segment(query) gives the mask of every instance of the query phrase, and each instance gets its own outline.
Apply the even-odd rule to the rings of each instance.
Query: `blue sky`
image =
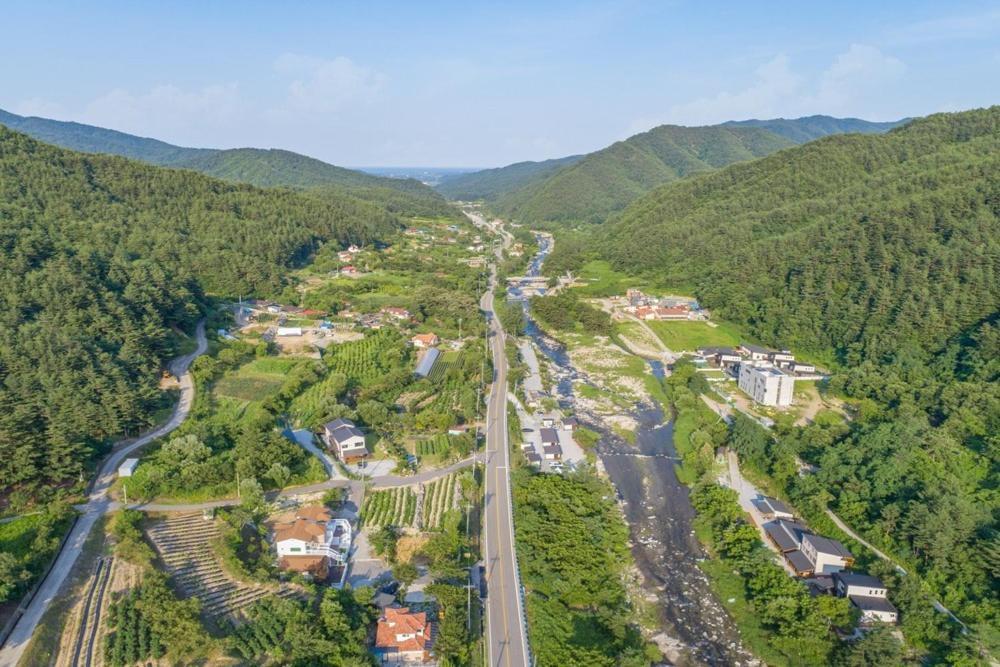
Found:
[[[1000,6],[995,2],[722,3],[625,0],[588,2],[245,2],[23,2],[4,5],[4,38],[0,43],[0,107],[14,112],[90,123],[190,146],[287,148],[347,166],[491,166],[589,151],[662,123],[697,125],[754,117],[793,117],[817,113],[882,120],[1000,103]]]

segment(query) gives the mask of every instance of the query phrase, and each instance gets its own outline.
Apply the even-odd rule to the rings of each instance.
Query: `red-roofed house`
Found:
[[[432,623],[428,621],[424,612],[410,612],[408,607],[386,607],[378,621],[374,648],[374,652],[381,664],[397,665],[402,664],[424,664],[432,662],[433,630]]]
[[[428,333],[424,334],[417,334],[411,338],[411,343],[415,346],[413,347],[424,349],[432,347],[439,343],[439,339],[437,335],[432,333]]]

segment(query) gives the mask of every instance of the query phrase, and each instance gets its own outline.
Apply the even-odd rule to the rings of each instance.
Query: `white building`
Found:
[[[285,337],[302,336],[303,332],[302,327],[278,327],[277,332],[277,336],[281,337]]]
[[[275,525],[274,542],[280,566],[284,569],[311,574],[322,580],[327,578],[331,570],[338,571],[337,580],[342,583],[351,546],[352,530],[349,520],[332,517],[326,507],[312,507],[301,508],[293,521]]]
[[[877,622],[895,624],[898,619],[898,610],[887,600],[887,589],[879,579],[870,575],[847,572],[840,572],[833,575],[835,589],[838,596],[848,598],[852,604],[860,610],[862,623]]]
[[[139,463],[139,458],[126,458],[121,464],[118,469],[118,477],[131,477],[134,473]]]
[[[773,366],[762,364],[754,364],[741,362],[738,384],[740,389],[752,398],[757,403],[770,406],[790,406],[793,400],[794,384],[794,377]]]
[[[350,420],[341,418],[324,424],[324,439],[329,447],[334,450],[340,460],[345,462],[365,457],[368,453],[363,432]]]
[[[829,538],[811,534],[804,534],[802,538],[800,550],[813,566],[812,572],[816,575],[836,573],[853,565],[854,557],[840,542]]]

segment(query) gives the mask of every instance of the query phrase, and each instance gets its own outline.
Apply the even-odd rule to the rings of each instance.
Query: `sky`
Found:
[[[38,2],[4,2],[4,38],[0,42],[0,108],[16,113],[89,123],[187,146],[286,148],[344,166],[484,167],[588,152],[663,123],[702,125],[731,120],[824,114],[886,120],[1000,104],[1000,5],[996,2],[941,2],[907,1],[816,3],[609,0],[588,2],[377,2],[255,2]]]

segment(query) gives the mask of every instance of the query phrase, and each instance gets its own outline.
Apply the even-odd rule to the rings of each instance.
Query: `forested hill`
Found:
[[[157,395],[158,367],[172,353],[167,329],[174,324],[189,328],[198,317],[198,301],[203,290],[225,294],[268,294],[280,290],[287,267],[302,261],[322,242],[367,243],[399,228],[397,219],[380,208],[347,196],[316,197],[285,189],[268,190],[216,180],[192,171],[163,169],[112,156],[82,154],[51,146],[0,126],[0,322],[0,489],[76,477],[101,443],[146,425]]]
[[[578,162],[584,156],[576,155],[566,157],[534,162],[528,161],[511,164],[503,167],[447,176],[435,188],[450,199],[467,201],[478,200],[494,201],[499,197],[542,179],[546,178],[562,168]]]
[[[392,212],[410,215],[454,215],[453,209],[431,188],[413,179],[397,179],[377,176],[333,165],[286,150],[246,148],[224,150],[175,146],[161,141],[88,125],[34,117],[25,117],[0,110],[0,124],[48,143],[83,152],[118,155],[160,166],[195,170],[218,178],[265,187],[283,186],[303,188],[322,187],[326,191],[344,193],[382,205]]]
[[[494,206],[513,219],[533,222],[546,221],[569,222],[601,222],[653,188],[693,173],[727,165],[737,161],[748,160],[794,145],[791,141],[760,128],[739,128],[660,126],[591,154],[548,177],[501,197]]]
[[[662,187],[631,206],[610,228],[603,246],[616,266],[634,272],[653,272],[661,281],[695,286],[700,296],[725,316],[749,327],[762,338],[797,348],[819,351],[835,349],[843,359],[871,358],[906,345],[928,350],[939,349],[949,337],[995,312],[1000,296],[1000,236],[997,226],[1000,106],[987,110],[925,118],[883,135],[844,135],[828,137],[764,159]]]
[[[822,115],[816,115],[794,119],[775,119],[761,120],[755,119],[740,121],[729,121],[721,125],[728,127],[758,127],[768,130],[800,144],[834,134],[856,133],[865,134],[881,134],[906,123],[911,119],[885,122],[875,122],[854,118],[838,118]]]
[[[820,424],[779,433],[779,446],[741,452],[780,482],[794,501],[822,512],[827,504],[856,529],[916,571],[947,606],[977,631],[955,644],[968,647],[992,641],[996,656],[1000,601],[1000,341],[1000,106],[983,110],[931,116],[881,135],[835,135],[769,157],[662,187],[634,204],[594,242],[591,252],[608,257],[618,269],[640,273],[665,285],[690,285],[703,304],[763,342],[834,361],[837,370],[829,389],[847,397],[855,408],[850,425]],[[939,651],[959,634],[943,614],[934,613],[915,585],[899,584],[893,592],[903,611],[904,633],[923,650]],[[796,476],[796,457],[818,466],[816,475]],[[947,658],[942,664],[987,664],[980,660],[957,662]]]
[[[850,132],[866,133],[885,132],[899,123],[873,123],[857,119],[840,119],[827,116],[813,116],[796,119],[750,120],[703,127],[660,126],[584,156],[537,163],[526,163],[464,175],[438,187],[440,191],[453,198],[481,198],[491,202],[494,209],[510,218],[530,223],[598,223],[607,221],[632,202],[656,187],[693,174],[768,155],[779,150],[831,134]]]

